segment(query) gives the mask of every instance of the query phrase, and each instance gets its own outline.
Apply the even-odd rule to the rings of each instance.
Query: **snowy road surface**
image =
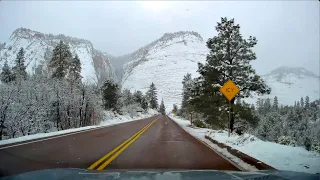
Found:
[[[36,170],[52,168],[78,168],[99,170],[106,169],[205,169],[228,170],[240,170],[235,166],[189,134],[173,121],[162,115],[157,115],[152,117],[137,121],[130,122],[108,127],[86,131],[57,138],[51,138],[47,140],[24,143],[16,146],[4,145],[0,147],[0,175],[3,176]]]

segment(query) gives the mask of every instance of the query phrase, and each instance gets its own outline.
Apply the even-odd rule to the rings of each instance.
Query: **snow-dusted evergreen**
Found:
[[[191,99],[187,100],[189,105],[193,106],[193,111],[200,113],[212,124],[219,124],[219,126],[223,126],[228,120],[226,116],[226,111],[231,111],[231,119],[229,116],[229,128],[231,132],[234,130],[235,119],[234,121],[235,114],[234,113],[235,109],[234,105],[235,99],[234,97],[229,103],[219,90],[228,80],[232,80],[237,85],[241,92],[236,97],[237,99],[249,97],[254,92],[261,94],[266,94],[270,93],[270,89],[264,82],[255,72],[250,63],[251,61],[256,59],[256,55],[252,50],[257,43],[256,38],[250,36],[248,40],[244,39],[240,33],[240,26],[235,24],[233,19],[221,18],[221,22],[218,22],[216,28],[218,35],[208,39],[207,46],[210,50],[205,63],[199,63],[198,71],[200,76],[194,80],[194,83],[191,92]],[[213,123],[213,118],[217,119],[217,121]],[[241,110],[238,114],[241,115]]]
[[[82,81],[89,83],[103,83],[107,79],[114,79],[114,73],[113,68],[108,60],[111,59],[102,52],[95,49],[94,48],[90,41],[67,36],[63,35],[59,35],[45,34],[39,32],[24,28],[19,28],[14,31],[7,42],[1,46],[0,51],[0,68],[2,68],[5,62],[8,62],[9,67],[13,67],[15,63],[16,56],[21,47],[25,52],[25,60],[26,72],[30,75],[34,74],[40,71],[39,66],[44,66],[44,71],[49,62],[47,59],[51,59],[50,54],[47,54],[47,52],[52,52],[53,48],[61,41],[68,45],[73,56],[73,57],[77,54],[81,62],[81,69],[82,67],[81,76],[83,77]]]
[[[162,100],[159,108],[159,112],[162,114],[166,114],[166,110],[163,99]]]
[[[157,89],[154,83],[152,82],[149,89],[146,93],[147,97],[147,99],[149,102],[150,108],[152,109],[156,109],[154,110],[158,109],[159,105],[158,104],[158,100]]]
[[[261,139],[275,142],[286,145],[297,146],[303,146],[308,150],[312,150],[320,152],[320,100],[309,102],[307,95],[305,98],[301,97],[299,105],[294,106],[290,106],[286,105],[277,106],[278,97],[274,97],[273,104],[271,107],[270,103],[270,99],[258,99],[256,106],[256,113],[259,117],[260,120],[257,127],[253,129],[254,134],[261,138]]]

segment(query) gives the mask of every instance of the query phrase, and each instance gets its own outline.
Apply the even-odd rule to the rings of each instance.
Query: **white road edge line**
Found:
[[[246,171],[246,170],[236,163],[225,156],[219,152],[215,150],[215,149],[210,146],[205,142],[198,138],[194,136],[190,133],[188,132],[181,126],[176,122],[173,120],[167,115],[168,119],[169,119],[178,125],[182,129],[187,133],[189,134],[196,139],[206,146],[212,150],[221,157],[229,162],[240,170],[242,171]]]
[[[81,133],[89,131],[91,131],[103,128],[110,127],[116,125],[123,124],[121,123],[117,124],[115,124],[103,126],[95,128],[73,132],[66,134],[58,135],[51,137],[53,136],[50,136],[47,138],[32,141],[32,140],[29,142],[21,143],[9,146],[7,146],[3,145],[6,147],[0,147],[0,151],[1,149],[5,149],[18,146],[34,143],[48,140],[68,136]],[[144,119],[140,119],[140,120],[144,120],[145,118]],[[156,120],[160,118],[160,117],[156,119]],[[133,121],[128,121],[131,122]],[[149,118],[151,118],[150,116]],[[134,121],[136,121],[135,119]],[[124,123],[126,123],[125,121]],[[27,139],[26,141],[28,141]]]

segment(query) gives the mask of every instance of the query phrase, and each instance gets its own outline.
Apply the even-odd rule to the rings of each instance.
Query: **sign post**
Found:
[[[234,82],[230,80],[229,80],[220,88],[220,92],[228,99],[229,103],[229,127],[228,136],[230,136],[230,130],[232,114],[231,115],[232,104],[231,102],[234,98],[240,91],[240,90]]]

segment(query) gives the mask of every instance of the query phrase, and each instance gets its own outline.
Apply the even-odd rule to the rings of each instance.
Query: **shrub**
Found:
[[[304,145],[306,149],[306,150],[310,151],[311,149],[311,144],[312,146],[310,138],[306,137],[304,140]]]
[[[205,123],[200,120],[195,120],[194,123],[195,126],[198,127],[202,128],[206,128],[206,125],[204,124]]]
[[[313,151],[320,153],[320,143],[314,143],[316,144],[312,144],[311,149]]]
[[[296,142],[292,137],[288,136],[282,136],[278,138],[277,143],[284,145],[285,145],[294,146],[292,147],[296,146],[297,143]]]

